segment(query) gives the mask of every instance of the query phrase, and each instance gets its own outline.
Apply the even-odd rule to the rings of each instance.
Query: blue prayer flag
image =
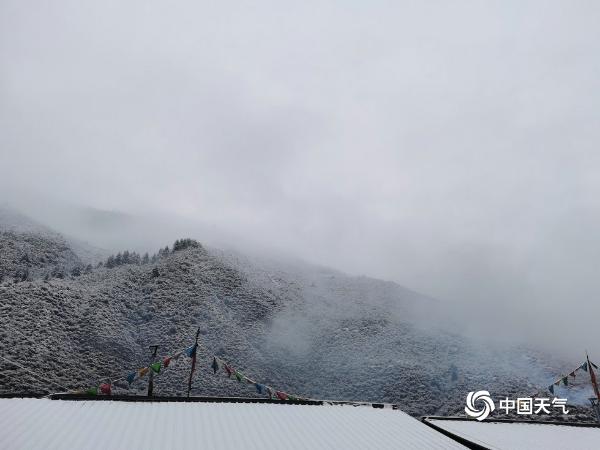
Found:
[[[197,344],[195,344],[187,349],[186,350],[186,355],[191,358],[192,357],[195,355],[197,347]]]

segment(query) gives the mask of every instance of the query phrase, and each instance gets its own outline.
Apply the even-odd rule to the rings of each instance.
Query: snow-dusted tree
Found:
[[[183,250],[187,248],[196,248],[200,247],[200,245],[196,240],[188,238],[184,238],[186,239],[176,240],[173,246],[173,251],[175,252],[176,251]]]
[[[130,263],[132,264],[136,264],[136,265],[140,264],[141,259],[139,254],[136,252],[132,252],[130,255]]]
[[[63,279],[65,275],[64,269],[62,267],[56,266],[52,269],[51,276],[55,278]]]
[[[16,271],[15,276],[15,282],[31,281],[29,270],[26,266],[25,268],[21,268]]]

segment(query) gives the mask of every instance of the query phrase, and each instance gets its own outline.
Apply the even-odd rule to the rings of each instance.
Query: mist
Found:
[[[442,300],[467,333],[515,340],[579,358],[600,340],[597,261],[600,253],[599,229],[600,108],[600,5],[595,2],[506,1],[502,2],[304,2],[295,5],[276,2],[101,2],[20,2],[5,0],[0,5],[0,200],[72,235],[106,248],[158,248],[185,234],[211,244],[279,252],[351,273],[386,279]]]

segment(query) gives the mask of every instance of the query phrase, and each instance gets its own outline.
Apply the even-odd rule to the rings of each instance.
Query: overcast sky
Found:
[[[588,337],[598,318],[600,235],[600,2],[590,1],[510,1],[488,2],[400,1],[288,2],[24,1],[0,0],[0,199],[52,198],[74,204],[138,214],[150,212],[206,223],[254,242],[353,273],[386,278],[438,297],[469,305],[475,321],[488,314],[520,334],[536,316],[536,333],[553,340],[561,324]]]

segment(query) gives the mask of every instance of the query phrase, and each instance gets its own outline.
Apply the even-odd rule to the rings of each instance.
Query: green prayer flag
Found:
[[[98,388],[97,387],[93,387],[86,390],[86,394],[89,395],[96,396],[98,392]]]
[[[235,374],[236,380],[237,378],[238,382],[241,382],[242,381],[244,377],[243,376],[240,372],[236,371]]]
[[[160,360],[159,362],[154,363],[150,366],[153,371],[158,374],[160,371],[162,362],[161,364]]]

